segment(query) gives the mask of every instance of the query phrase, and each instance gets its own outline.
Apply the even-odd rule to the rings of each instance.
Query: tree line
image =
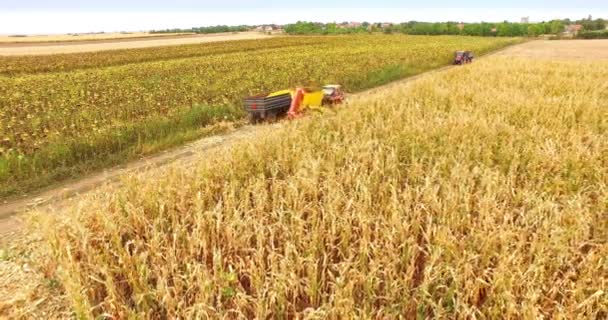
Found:
[[[239,32],[244,32],[249,30],[251,27],[242,25],[238,26],[217,25],[219,26],[197,27],[186,29],[181,29],[177,28],[173,29],[157,30],[152,30],[151,33],[189,33],[206,34],[216,33]]]
[[[399,33],[415,35],[454,35],[487,36],[519,37],[526,36],[535,37],[541,35],[559,35],[563,33],[566,26],[573,24],[580,24],[582,28],[578,35],[579,38],[608,38],[608,33],[606,29],[608,21],[601,19],[594,19],[590,18],[573,21],[569,19],[551,21],[536,23],[515,23],[511,22],[489,23],[485,22],[477,23],[439,22],[434,23],[428,22],[411,21],[398,24],[371,23],[367,22],[356,24],[345,22],[340,24],[336,23],[319,23],[302,21],[284,26],[284,31],[288,34],[344,34],[378,32],[391,33]],[[253,27],[244,25],[235,26],[217,25],[218,26],[198,27],[187,29],[179,29],[153,30],[152,33],[193,33],[202,34],[236,32],[243,32],[253,29]]]
[[[598,30],[596,31],[584,31],[578,34],[576,38],[585,39],[608,39],[608,30]]]
[[[340,34],[374,32],[395,33],[400,33],[416,35],[459,35],[482,36],[497,36],[512,37],[529,36],[533,37],[545,34],[549,34],[558,35],[564,32],[566,26],[572,24],[580,24],[585,32],[592,32],[600,30],[605,30],[607,23],[604,19],[599,19],[594,20],[588,19],[574,21],[568,19],[564,20],[554,20],[546,22],[534,23],[514,23],[505,21],[500,23],[469,23],[463,24],[455,22],[440,22],[436,23],[412,21],[398,24],[369,23],[365,22],[359,25],[353,26],[346,23],[339,24],[335,23],[317,23],[300,21],[294,24],[287,25],[284,29],[287,34]]]

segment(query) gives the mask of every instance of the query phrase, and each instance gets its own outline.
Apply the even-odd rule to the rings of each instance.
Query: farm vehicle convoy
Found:
[[[263,94],[250,97],[245,99],[245,108],[248,113],[250,122],[253,124],[266,120],[273,121],[286,114],[289,119],[294,119],[301,115],[306,109],[319,108],[325,106],[331,106],[339,104],[343,102],[345,97],[341,85],[325,85],[322,90],[316,91],[304,88],[297,88],[294,90],[284,90],[275,92],[267,95]]]
[[[255,124],[264,121],[274,121],[283,116],[287,115],[288,119],[294,119],[299,117],[308,109],[317,109],[329,106],[335,106],[341,104],[345,99],[345,94],[341,85],[334,84],[325,86],[320,90],[313,90],[306,88],[300,88],[277,91],[269,94],[260,94],[246,98],[244,102],[245,110],[247,111],[250,123]],[[462,65],[472,63],[474,58],[473,52],[467,51],[456,51],[454,59],[453,65]]]

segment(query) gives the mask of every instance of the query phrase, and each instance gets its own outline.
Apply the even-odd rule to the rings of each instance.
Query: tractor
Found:
[[[468,51],[458,51],[455,53],[454,64],[455,65],[462,65],[466,64],[471,63],[473,62],[474,56],[472,52]]]

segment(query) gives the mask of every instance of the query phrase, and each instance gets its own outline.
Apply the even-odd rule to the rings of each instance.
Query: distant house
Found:
[[[521,19],[521,23],[524,24],[529,24],[530,20],[530,17],[522,17]]]
[[[260,27],[262,27],[262,31],[267,32],[277,31],[281,31],[283,30],[283,26],[281,25],[272,24],[270,25],[264,25]]]
[[[565,26],[565,34],[574,36],[578,34],[579,32],[583,30],[583,26],[580,24],[573,24]]]
[[[362,23],[358,22],[344,22],[337,25],[337,27],[341,29],[353,29],[358,28],[362,26]]]
[[[282,31],[282,26],[276,25],[259,25],[261,26],[257,26],[251,30],[255,31],[260,32],[265,32]]]
[[[491,29],[492,34],[493,33],[497,33],[497,28],[495,27]]]
[[[381,28],[383,29],[387,29],[392,27],[394,25],[391,23],[382,23]]]
[[[464,29],[465,25],[464,23],[460,23],[458,24],[457,25],[458,29],[462,31]]]

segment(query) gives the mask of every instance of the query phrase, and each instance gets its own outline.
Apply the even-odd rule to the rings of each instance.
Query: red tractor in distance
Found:
[[[468,51],[458,51],[455,53],[454,64],[455,65],[462,65],[466,64],[471,63],[473,62],[474,56],[472,52]]]

